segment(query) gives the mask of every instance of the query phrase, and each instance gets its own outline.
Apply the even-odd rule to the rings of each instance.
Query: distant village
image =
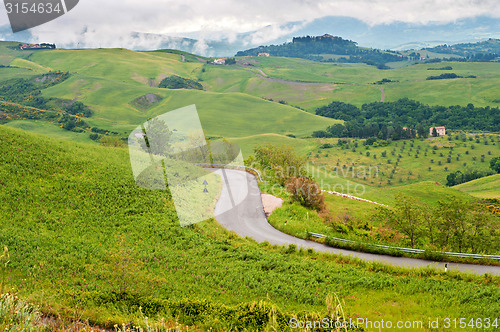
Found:
[[[213,60],[212,63],[218,65],[222,65],[226,64],[227,59],[223,58],[220,58]],[[258,53],[257,57],[258,56],[261,57],[268,57],[271,55],[268,53],[264,52],[262,53]]]
[[[40,44],[19,44],[18,47],[21,50],[33,50],[52,49],[56,49],[56,44],[42,43]]]

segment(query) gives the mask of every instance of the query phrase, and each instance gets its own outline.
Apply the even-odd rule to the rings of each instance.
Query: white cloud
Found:
[[[301,26],[283,27],[286,22],[309,21],[326,16],[347,16],[359,19],[371,25],[388,24],[397,21],[424,24],[431,22],[448,23],[463,18],[485,15],[500,17],[500,6],[498,0],[339,0],[332,1],[292,0],[256,0],[250,1],[228,0],[186,0],[180,1],[166,0],[109,0],[105,1],[91,0],[80,0],[79,4],[65,16],[30,30],[37,40],[50,40],[62,45],[78,45],[88,47],[102,47],[153,48],[161,43],[161,39],[152,37],[133,40],[129,37],[131,32],[136,32],[182,36],[188,33],[195,38],[224,39],[234,41],[239,32],[257,31],[242,43],[248,44],[262,44],[286,35]],[[201,41],[197,48],[207,51],[206,43]],[[7,18],[2,14],[0,24]]]

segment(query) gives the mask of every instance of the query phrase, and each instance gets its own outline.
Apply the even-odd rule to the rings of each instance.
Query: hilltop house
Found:
[[[444,126],[439,126],[441,127],[431,127],[430,130],[429,135],[432,136],[433,130],[435,128],[438,135],[438,136],[442,136],[446,134],[446,131]]]
[[[263,53],[258,53],[259,58],[260,57],[262,56],[269,57],[270,55],[270,54],[266,52],[261,52]]]
[[[55,44],[43,43],[39,44],[19,44],[18,46],[20,50],[37,50],[50,49],[54,49],[56,48]]]
[[[215,64],[221,65],[225,64],[225,61],[227,60],[223,59],[216,59],[212,62]]]

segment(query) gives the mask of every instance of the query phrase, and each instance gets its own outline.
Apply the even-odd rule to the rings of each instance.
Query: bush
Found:
[[[291,193],[294,200],[298,202],[302,205],[306,207],[314,209],[319,210],[323,209],[325,205],[324,200],[324,196],[319,186],[315,181],[308,178],[302,177],[297,178],[293,177],[287,181],[286,186],[287,191]]]
[[[500,157],[496,157],[490,160],[490,165],[491,169],[498,173],[500,173]]]
[[[100,143],[102,146],[113,147],[121,147],[125,146],[125,143],[117,137],[104,136],[100,138]]]
[[[89,136],[90,139],[95,141],[99,140],[100,137],[99,134],[95,133],[91,133]]]
[[[203,90],[203,86],[199,83],[195,81],[178,76],[174,75],[171,76],[166,78],[161,81],[158,87],[160,88],[177,89],[194,89]]]

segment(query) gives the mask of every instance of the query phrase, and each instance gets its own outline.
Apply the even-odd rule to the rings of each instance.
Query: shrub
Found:
[[[194,89],[203,90],[203,86],[199,83],[195,81],[178,76],[174,75],[171,76],[166,78],[161,81],[158,87],[160,88],[177,89]]]
[[[112,147],[121,147],[125,146],[125,143],[117,137],[103,136],[102,136],[100,140],[100,144],[103,146]]]
[[[285,186],[287,191],[291,193],[294,200],[298,202],[302,205],[309,208],[320,210],[324,208],[324,196],[319,186],[315,181],[308,178],[302,177],[297,178],[293,177],[288,180]]]

